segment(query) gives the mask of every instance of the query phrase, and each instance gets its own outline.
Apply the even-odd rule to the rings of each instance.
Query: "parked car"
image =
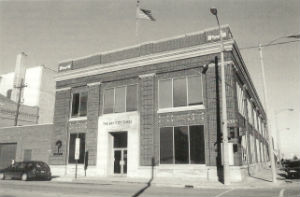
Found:
[[[283,169],[287,174],[287,178],[300,178],[300,160],[286,160],[281,164],[283,165]]]
[[[26,181],[32,179],[40,179],[51,180],[51,172],[49,167],[45,162],[39,161],[26,161],[22,162],[16,162],[8,167],[0,171],[0,180],[2,176],[3,181],[5,179],[20,179],[24,181]]]

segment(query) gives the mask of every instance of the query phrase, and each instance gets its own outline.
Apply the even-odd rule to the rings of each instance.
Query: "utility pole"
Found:
[[[264,62],[263,59],[262,46],[260,43],[259,45],[260,61],[261,65],[262,75],[264,91],[264,95],[266,112],[270,114],[266,114],[267,124],[268,139],[269,151],[269,155],[272,173],[272,181],[273,183],[277,183],[277,176],[275,162],[274,154],[274,150],[272,138],[272,131],[270,122],[271,120],[270,116],[271,114],[269,108],[269,103],[267,89],[266,81],[265,76]]]
[[[224,45],[222,36],[222,32],[220,24],[217,13],[217,9],[215,8],[210,8],[210,11],[216,18],[219,30],[220,44],[221,50],[220,54],[221,58],[221,87],[222,87],[221,91],[222,111],[222,124],[223,144],[223,161],[224,185],[229,185],[230,183],[230,176],[229,155],[228,137],[227,124],[227,113],[226,92],[225,75],[224,54]]]
[[[19,86],[16,86],[15,84],[14,88],[19,89],[18,93],[19,93],[18,97],[17,106],[15,118],[14,122],[14,126],[17,126],[18,124],[18,119],[20,108],[20,106],[22,94],[23,87],[24,88],[28,86],[23,83],[24,79],[21,79],[21,82]]]

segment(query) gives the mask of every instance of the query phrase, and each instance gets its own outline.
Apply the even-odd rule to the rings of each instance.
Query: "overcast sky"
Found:
[[[267,43],[279,37],[292,34],[299,34],[300,14],[300,0],[294,0],[165,0],[141,0],[141,7],[151,9],[156,22],[144,21],[140,23],[139,37],[135,37],[135,14],[136,0],[61,1],[0,1],[0,74],[14,71],[17,54],[23,51],[28,54],[28,67],[44,64],[48,67],[57,70],[58,62],[66,59],[75,58],[108,50],[134,45],[138,42],[150,41],[202,30],[216,26],[215,17],[210,14],[209,8],[213,6],[217,7],[221,24],[229,24],[234,37],[240,48],[255,46],[259,43]],[[275,111],[286,108],[294,108],[295,112],[283,112],[278,115],[278,125],[282,139],[282,148],[284,152],[300,152],[299,106],[300,94],[299,79],[300,53],[299,42],[273,46],[263,49],[265,61],[267,85],[269,90],[270,104]],[[241,50],[247,67],[263,103],[262,84],[258,49]],[[279,42],[288,40],[283,38]],[[291,130],[283,130],[288,127]]]

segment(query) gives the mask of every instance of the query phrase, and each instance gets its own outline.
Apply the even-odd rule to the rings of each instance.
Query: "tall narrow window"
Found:
[[[88,94],[85,90],[84,92],[73,93],[72,100],[72,111],[71,116],[72,118],[82,116],[86,116],[87,114],[87,106]]]
[[[126,92],[125,86],[123,87],[117,87],[115,90],[115,107],[114,112],[116,113],[125,112],[125,90]]]
[[[173,95],[174,107],[185,106],[187,105],[187,91],[186,82],[186,78],[181,78],[177,79],[174,79],[173,82]]]
[[[137,109],[137,85],[129,85],[131,86],[127,86],[127,93],[126,97],[127,95],[126,102],[126,111],[128,112],[132,111],[136,111]]]
[[[184,164],[189,163],[189,153],[188,134],[188,127],[175,127],[174,130],[174,140],[175,146],[174,144],[175,150],[175,163],[178,164]]]
[[[200,76],[197,76],[193,77],[189,77],[188,80],[188,103],[190,106],[193,105],[198,105],[203,104],[203,100],[202,85],[201,78]]]
[[[88,94],[87,92],[83,92],[81,93],[80,102],[80,116],[86,116],[87,114],[87,104]]]
[[[204,133],[204,129],[202,125],[197,125],[199,126],[191,126],[190,129],[190,149],[191,163],[194,164],[204,164],[205,162],[205,148]]]
[[[163,164],[172,164],[173,162],[173,128],[171,127],[167,127],[165,128],[161,128],[160,131],[160,163]]]
[[[85,133],[72,133],[71,135],[70,133],[69,148],[69,163],[76,163],[75,156],[75,142],[77,137],[81,138],[80,139],[79,156],[79,158],[78,163],[82,164],[84,163],[85,147]]]
[[[172,107],[172,79],[168,79],[166,80],[160,80],[159,83],[159,108],[168,108]]]
[[[103,112],[104,114],[113,113],[114,97],[114,89],[112,88],[110,89],[108,89],[104,90],[104,110]]]
[[[72,107],[72,117],[78,116],[79,110],[79,99],[80,95],[79,93],[75,93],[73,94]]]

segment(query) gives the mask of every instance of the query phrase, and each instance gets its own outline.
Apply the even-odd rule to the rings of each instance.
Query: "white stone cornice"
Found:
[[[88,83],[87,86],[96,86],[101,84],[101,82],[95,82],[91,83]]]
[[[56,89],[56,92],[63,91],[71,90],[71,87],[66,87],[64,88],[60,88]]]
[[[58,74],[55,79],[56,81],[60,81],[77,78],[90,76],[94,75],[107,73],[115,71],[123,70],[138,67],[172,61],[200,56],[207,55],[220,52],[220,46],[218,42],[213,43],[205,44],[192,47],[175,50],[159,53],[133,58],[120,61],[113,62],[105,64],[100,64],[79,69],[67,71]],[[234,41],[232,40],[224,41],[224,46],[226,51],[231,51],[233,47]]]

